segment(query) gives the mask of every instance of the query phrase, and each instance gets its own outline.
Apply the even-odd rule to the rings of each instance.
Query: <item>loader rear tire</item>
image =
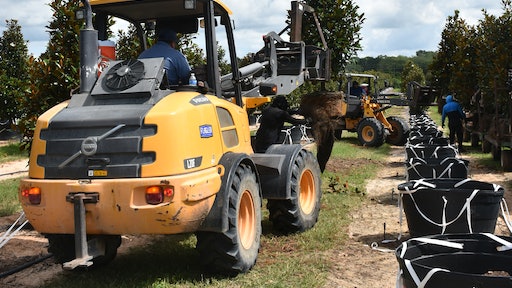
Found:
[[[384,142],[385,137],[383,124],[375,118],[364,118],[359,122],[357,131],[358,135],[358,139],[361,145],[369,147],[380,147]]]
[[[410,129],[406,121],[402,118],[394,116],[387,117],[387,121],[391,124],[393,131],[390,131],[390,133],[386,138],[386,142],[392,145],[401,146],[405,145],[410,131]]]
[[[317,222],[321,203],[321,197],[320,168],[313,154],[309,151],[302,149],[292,162],[293,164],[290,182],[290,199],[283,200],[269,199],[267,203],[267,207],[269,211],[269,217],[272,222],[275,229],[286,234],[306,231],[314,226]]]
[[[45,237],[48,239],[49,245],[48,251],[53,254],[55,261],[60,264],[70,261],[75,259],[75,242],[74,235],[70,234],[49,234]],[[90,268],[100,267],[105,265],[112,261],[117,256],[117,250],[121,243],[121,235],[88,235],[88,240],[95,238],[100,238],[105,244],[105,255],[96,257],[92,260],[93,264]]]
[[[260,189],[256,179],[255,172],[248,165],[240,164],[232,178],[229,188],[228,197],[229,197],[228,218],[228,230],[220,233],[216,232],[206,232],[202,231],[196,233],[197,241],[196,249],[198,250],[204,268],[212,272],[232,276],[249,271],[255,265],[260,245],[261,229],[261,200]]]

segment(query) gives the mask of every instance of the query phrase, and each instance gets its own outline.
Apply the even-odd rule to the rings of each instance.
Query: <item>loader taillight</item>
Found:
[[[33,187],[26,189],[22,190],[22,196],[28,198],[29,202],[34,205],[37,205],[41,203],[41,189],[38,187]]]
[[[164,188],[164,195],[167,197],[173,197],[174,193],[174,188],[172,187],[168,187]]]
[[[174,188],[171,186],[161,187],[163,186],[151,186],[146,188],[146,201],[148,204],[155,205],[162,203],[164,201],[165,197],[170,198],[172,198],[174,194]]]
[[[152,186],[147,188],[146,189],[146,203],[154,205],[162,203],[164,198],[163,192],[163,188],[158,186]]]

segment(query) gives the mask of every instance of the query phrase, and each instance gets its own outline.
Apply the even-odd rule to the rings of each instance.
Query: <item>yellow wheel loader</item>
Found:
[[[19,197],[27,218],[34,228],[49,238],[49,249],[66,270],[107,263],[114,258],[123,234],[165,234],[196,233],[201,265],[208,270],[231,275],[248,271],[255,263],[260,247],[262,198],[268,199],[270,218],[275,227],[287,233],[304,231],[314,226],[318,219],[321,196],[320,171],[315,157],[300,145],[273,145],[263,154],[253,153],[246,109],[268,101],[272,95],[285,94],[302,84],[312,73],[317,80],[328,76],[325,67],[329,54],[326,48],[306,45],[301,41],[286,42],[276,33],[269,33],[256,61],[247,67],[238,68],[230,9],[218,0],[82,0],[85,26],[80,35],[81,70],[80,89],[71,99],[52,108],[38,118],[30,156],[29,176],[20,182]],[[166,21],[178,33],[195,33],[202,27],[201,35],[205,36],[207,62],[204,81],[208,84],[206,89],[192,85],[168,86],[163,58],[113,60],[103,65],[105,69],[99,74],[97,69],[99,61],[98,40],[107,40],[108,20],[112,15],[134,24],[141,37],[152,22]],[[221,26],[227,41],[232,73],[220,76],[217,42]],[[303,12],[311,12],[310,8],[294,1],[292,7],[299,19]]]
[[[335,137],[340,140],[342,131],[356,132],[361,145],[371,147],[378,147],[386,142],[392,145],[403,145],[406,143],[410,129],[406,120],[397,116],[392,116],[386,117],[384,111],[394,106],[409,106],[409,100],[400,98],[402,96],[392,98],[379,92],[377,88],[377,77],[369,74],[364,74],[346,73],[347,84],[346,89],[340,88],[340,90],[344,90],[345,94],[341,102],[341,114],[339,118],[338,126],[335,130]],[[360,87],[353,86],[359,84],[358,80],[361,82]]]

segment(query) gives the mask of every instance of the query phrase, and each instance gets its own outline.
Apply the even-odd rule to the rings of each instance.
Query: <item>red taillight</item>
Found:
[[[146,198],[146,202],[149,204],[154,205],[162,203],[164,199],[164,190],[162,187],[158,186],[152,186],[146,188],[146,195],[145,193]]]
[[[174,194],[174,188],[172,187],[167,187],[165,188],[164,189],[164,194],[167,198],[168,197],[172,198]]]
[[[23,189],[21,193],[23,197],[24,197],[28,198],[29,202],[34,205],[37,205],[41,203],[41,189],[38,187],[30,187],[32,188],[24,189]]]

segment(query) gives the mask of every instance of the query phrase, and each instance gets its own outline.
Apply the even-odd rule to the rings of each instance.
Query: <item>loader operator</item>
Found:
[[[158,37],[158,41],[150,48],[144,51],[140,54],[139,59],[161,57],[165,58],[164,68],[168,77],[169,85],[185,85],[189,83],[189,80],[191,69],[187,60],[183,54],[175,48],[178,41],[176,31],[165,27],[163,27],[157,31]]]
[[[348,94],[361,98],[361,97],[366,95],[365,90],[360,86],[358,82],[354,80],[352,83],[352,87],[350,89],[350,93]]]
[[[254,148],[256,153],[264,153],[267,149],[267,148],[273,144],[277,144],[279,139],[280,134],[285,122],[287,122],[293,125],[307,124],[305,119],[299,119],[292,117],[288,111],[289,106],[288,102],[284,96],[279,95],[275,97],[271,105],[262,111],[261,122],[259,129],[257,131],[255,139]]]
[[[465,151],[462,145],[463,139],[463,120],[465,120],[465,115],[460,104],[454,100],[452,95],[448,95],[446,98],[446,103],[443,107],[442,114],[442,127],[444,128],[445,119],[448,117],[449,137],[450,144],[454,145],[456,136],[457,140],[459,153]]]

